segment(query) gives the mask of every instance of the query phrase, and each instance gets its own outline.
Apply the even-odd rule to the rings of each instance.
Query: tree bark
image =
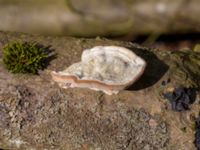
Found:
[[[132,149],[136,150],[147,149],[168,149],[172,150],[181,149],[195,149],[193,144],[194,136],[194,131],[192,127],[191,115],[197,115],[199,106],[197,101],[189,107],[191,111],[175,113],[171,111],[167,100],[163,99],[163,94],[170,89],[182,86],[199,89],[200,85],[200,58],[199,54],[191,51],[167,52],[140,47],[139,45],[127,42],[113,41],[105,39],[82,39],[67,37],[47,37],[17,33],[0,32],[0,61],[2,62],[3,53],[2,55],[3,46],[9,42],[15,40],[19,40],[29,42],[34,41],[52,50],[57,54],[55,59],[50,60],[48,67],[37,75],[17,74],[12,74],[5,69],[4,65],[0,62],[0,148],[5,149],[73,149],[106,149],[110,150],[123,149]],[[94,91],[87,89],[81,89],[77,88],[71,89],[60,89],[58,85],[52,81],[50,74],[50,70],[62,70],[71,64],[79,61],[83,49],[90,48],[97,45],[114,45],[126,47],[130,49],[138,55],[145,59],[147,63],[147,67],[142,77],[128,89],[120,92],[116,95],[108,96],[101,92]],[[162,81],[168,81],[165,86]],[[186,128],[186,132],[183,132],[182,128]]]

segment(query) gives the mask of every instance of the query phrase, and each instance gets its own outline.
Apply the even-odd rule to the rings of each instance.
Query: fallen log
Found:
[[[144,0],[140,1],[134,0],[103,0],[99,1],[89,0],[59,0],[55,1],[51,0],[45,0],[39,1],[31,0],[27,1],[23,0],[0,0],[0,18],[1,22],[0,26],[0,30],[34,33],[38,33],[52,35],[68,35],[88,37],[105,36],[124,36],[131,39],[131,37],[138,35],[154,34],[158,35],[162,34],[166,34],[199,32],[200,30],[199,26],[200,22],[197,15],[200,13],[198,0],[178,0],[174,1],[162,0]]]
[[[170,109],[168,101],[164,99],[163,94],[177,87],[193,88],[199,91],[200,85],[200,57],[199,53],[191,51],[178,51],[174,52],[168,51],[162,51],[141,47],[139,45],[128,42],[113,41],[105,39],[86,39],[66,37],[48,37],[36,35],[30,35],[18,33],[0,32],[0,62],[3,56],[2,51],[4,45],[13,40],[19,40],[29,42],[36,42],[46,47],[48,47],[56,53],[56,58],[52,59],[46,69],[39,72],[39,75],[21,74],[12,74],[5,69],[4,65],[0,63],[0,143],[0,148],[5,149],[79,149],[133,149],[137,150],[144,149],[194,149],[194,132],[193,128],[194,120],[190,119],[198,115],[199,107],[197,95],[196,101],[190,106],[190,110],[185,112],[174,112]],[[73,63],[80,61],[80,57],[83,49],[90,48],[99,45],[111,45],[122,46],[130,49],[145,60],[148,64],[142,77],[128,89],[120,92],[116,95],[109,96],[101,92],[78,88],[70,89],[61,89],[57,84],[52,81],[50,74],[51,70],[62,70]]]

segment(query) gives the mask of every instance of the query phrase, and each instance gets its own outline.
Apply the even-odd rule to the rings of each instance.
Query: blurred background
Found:
[[[146,46],[154,47],[163,50],[192,49],[200,42],[200,0],[0,0],[0,31],[13,31],[46,35],[61,36],[70,36],[91,38],[96,37],[105,37],[116,40],[122,40],[136,42]]]

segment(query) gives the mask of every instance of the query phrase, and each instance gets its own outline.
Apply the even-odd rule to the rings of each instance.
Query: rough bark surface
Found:
[[[188,51],[184,52],[165,52],[157,50],[144,48],[132,43],[106,40],[107,39],[81,39],[66,37],[44,37],[42,36],[0,32],[0,60],[2,63],[2,49],[5,44],[12,40],[33,41],[48,47],[57,53],[56,58],[51,60],[48,66],[45,70],[39,72],[39,75],[34,75],[10,74],[0,62],[0,148],[5,149],[64,149],[80,150],[84,149],[121,150],[142,150],[140,149],[149,150],[176,150],[195,149],[193,142],[194,140],[194,134],[192,116],[197,115],[199,110],[198,97],[195,103],[191,105],[191,110],[184,112],[172,112],[167,101],[163,99],[162,93],[171,88],[180,86],[198,88],[200,87],[200,57],[198,53]],[[86,89],[61,89],[51,80],[50,73],[51,70],[62,70],[73,63],[79,61],[83,49],[92,47],[97,45],[114,45],[127,47],[146,60],[148,64],[143,76],[133,85],[129,89],[122,91],[116,95],[109,96],[102,93]],[[163,85],[162,82],[168,80],[170,77],[170,81],[167,85]]]

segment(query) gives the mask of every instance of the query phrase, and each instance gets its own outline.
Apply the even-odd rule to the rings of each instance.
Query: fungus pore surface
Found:
[[[71,87],[84,87],[92,89],[99,90],[103,91],[108,94],[116,93],[121,90],[130,85],[139,78],[142,74],[146,65],[145,61],[141,58],[128,49],[122,47],[112,46],[96,46],[95,48],[89,49],[84,50],[82,54],[81,62],[73,64],[69,67],[63,71],[57,72],[52,72],[53,79],[57,82],[64,88]]]

